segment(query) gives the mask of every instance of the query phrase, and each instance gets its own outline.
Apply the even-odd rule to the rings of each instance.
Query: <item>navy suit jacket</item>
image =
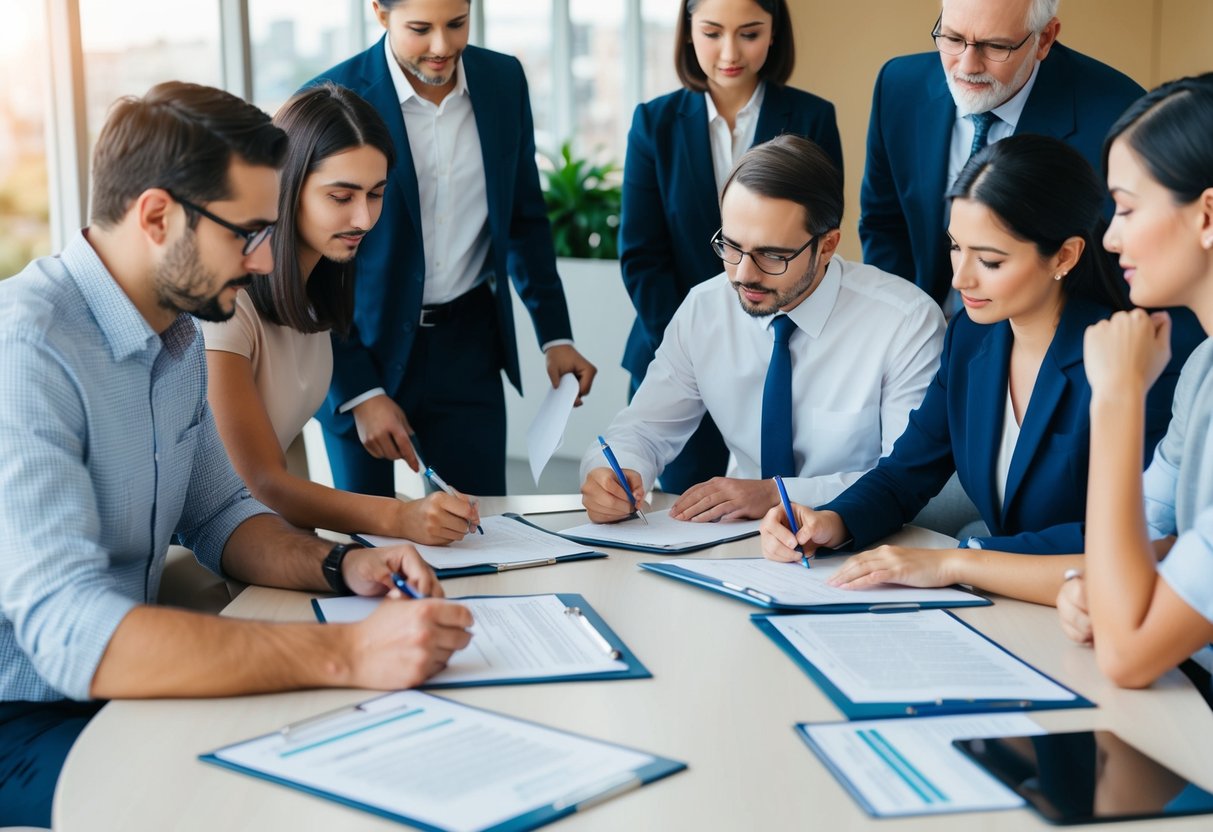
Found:
[[[941,303],[947,295],[952,275],[945,223],[948,156],[956,111],[937,52],[897,57],[884,65],[875,85],[867,143],[867,157],[861,196],[859,231],[866,263],[911,280]],[[1016,134],[1039,134],[1062,139],[1081,153],[1098,173],[1102,168],[1102,144],[1111,125],[1144,90],[1124,74],[1057,43],[1043,61],[1016,128]]]
[[[1083,366],[1083,335],[1088,326],[1112,315],[1112,309],[1080,299],[1070,299],[1039,371],[1008,471],[1004,503],[999,508],[995,486],[997,458],[1007,397],[1012,336],[1009,321],[979,326],[962,313],[953,316],[946,334],[940,369],[890,455],[833,501],[819,508],[839,512],[854,538],[853,548],[865,548],[909,523],[955,472],[993,536],[981,539],[982,548],[1034,554],[1083,553],[1090,432],[1090,391]],[[1147,402],[1144,468],[1169,424],[1174,388],[1190,348],[1181,347],[1150,392]]]
[[[722,264],[708,243],[721,224],[709,135],[705,93],[682,89],[637,106],[627,142],[619,245],[623,279],[637,313],[624,354],[623,365],[635,378],[642,378],[673,315],[692,287],[722,272]],[[842,151],[832,103],[802,90],[767,84],[756,127],[755,145],[787,132],[815,140],[842,171]]]
[[[419,321],[425,272],[418,184],[399,100],[388,69],[382,38],[374,46],[322,74],[311,83],[327,79],[355,91],[373,105],[387,123],[395,145],[397,160],[390,171],[380,219],[361,244],[358,259],[354,322],[348,337],[334,336],[334,373],[328,399],[320,414],[328,427],[348,432],[352,418],[334,413],[341,404],[378,386],[394,397],[399,391]],[[527,82],[516,58],[468,45],[462,56],[484,160],[491,239],[490,259],[496,276],[494,287],[506,375],[521,392],[514,325],[506,274],[510,277],[532,317],[540,344],[572,337],[565,297],[555,266],[555,254],[535,160],[534,131]]]

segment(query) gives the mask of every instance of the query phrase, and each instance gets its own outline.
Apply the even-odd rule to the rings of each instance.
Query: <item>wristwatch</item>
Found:
[[[333,591],[340,595],[348,595],[352,594],[342,574],[342,564],[347,553],[354,549],[365,548],[359,544],[353,543],[348,544],[338,543],[332,547],[322,564],[322,570],[326,581]]]

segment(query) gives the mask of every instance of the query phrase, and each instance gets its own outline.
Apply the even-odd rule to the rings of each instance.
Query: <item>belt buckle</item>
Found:
[[[437,310],[422,307],[420,311],[419,322],[419,326],[425,328],[432,328],[436,326],[438,322],[430,320],[430,314]]]

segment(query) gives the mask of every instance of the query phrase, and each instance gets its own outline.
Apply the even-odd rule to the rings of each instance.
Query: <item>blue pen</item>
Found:
[[[427,466],[422,474],[437,487],[449,495],[454,496],[459,496],[432,468]],[[474,508],[477,506],[477,501],[471,497],[467,497],[470,505]],[[484,533],[482,526],[476,524],[475,528],[482,536]],[[469,522],[469,533],[473,527]]]
[[[634,512],[647,524],[647,519],[640,509],[623,472],[612,450],[603,437],[600,434],[597,438],[601,448],[609,464],[628,498]]]
[[[427,597],[413,588],[404,578],[401,574],[394,572],[390,576],[394,585],[409,598],[416,600],[422,600]]]
[[[789,498],[780,475],[775,475],[774,480],[779,493],[783,508],[787,517],[790,529],[794,535],[798,534],[799,529],[797,525]],[[801,561],[805,568],[812,568],[808,558],[799,544],[795,547],[796,551],[802,553]]]

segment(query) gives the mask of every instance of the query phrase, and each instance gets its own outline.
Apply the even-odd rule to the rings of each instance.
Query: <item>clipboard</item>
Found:
[[[683,555],[758,536],[757,520],[745,525],[753,527],[727,536],[682,546],[656,546],[625,542],[581,534],[569,534],[564,531],[546,531],[571,542],[589,546],[602,546],[615,549],[661,555]],[[727,527],[732,523],[695,524],[715,528]],[[647,515],[650,521],[664,513],[650,511]],[[532,525],[524,518],[518,518],[523,522]],[[622,522],[643,522],[638,520]]]
[[[895,612],[958,607],[971,607],[990,606],[993,602],[987,598],[958,589],[968,598],[958,598],[909,602],[895,601],[874,603],[860,602],[849,602],[802,604],[783,602],[777,598],[749,587],[728,582],[695,572],[675,563],[665,562],[643,562],[638,565],[641,569],[722,594],[776,613],[848,613],[884,611]],[[923,590],[925,595],[932,590]]]
[[[571,792],[554,801],[501,821],[478,828],[487,832],[519,832],[543,826],[686,769],[686,763],[636,750],[619,744],[599,740],[541,725],[532,721],[512,717],[416,691],[387,694],[362,703],[288,725],[276,732],[224,747],[197,757],[200,761],[257,778],[420,829],[435,832],[443,832],[452,827],[435,825],[407,814],[341,794],[325,785],[313,785],[219,756],[234,749],[286,735],[300,727],[321,727],[326,719],[335,719],[393,697],[409,696],[412,702],[437,702],[456,714],[485,714],[494,719],[538,729],[547,733],[575,738],[587,744],[641,754],[649,761],[617,778]]]
[[[488,558],[483,563],[454,567],[441,567],[430,564],[439,579],[498,573],[515,570],[590,559],[606,558],[607,554],[588,549],[582,552],[550,557],[539,557],[522,561],[511,561],[495,562]],[[510,519],[554,537],[560,537],[549,530],[528,521],[520,515],[508,512],[501,515]],[[374,536],[353,533],[352,539],[358,543],[369,548],[376,548]]]
[[[1045,679],[1073,695],[1073,699],[1059,700],[995,699],[941,699],[907,702],[890,702],[862,703],[853,701],[795,647],[770,621],[773,616],[769,614],[751,614],[751,621],[803,670],[849,720],[909,717],[1022,712],[1026,711],[1095,708],[1096,704],[1014,654],[950,612],[943,612],[991,645]]]
[[[419,685],[418,689],[427,690],[587,681],[604,681],[652,678],[652,674],[627,645],[592,607],[582,595],[574,593],[553,593],[566,606],[566,612],[574,611],[595,639],[601,641],[604,650],[611,654],[612,658],[625,664],[626,669],[550,676],[513,677],[487,680],[468,680],[448,682],[429,682]],[[328,624],[321,603],[321,599],[313,598],[311,603],[314,614],[319,622]],[[448,600],[456,601],[505,596],[467,596]]]

